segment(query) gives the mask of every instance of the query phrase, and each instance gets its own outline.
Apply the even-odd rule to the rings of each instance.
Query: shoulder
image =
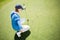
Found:
[[[11,15],[13,15],[17,16],[17,12],[13,11],[12,10]]]
[[[11,11],[11,18],[18,17],[17,13],[13,11],[12,13]]]

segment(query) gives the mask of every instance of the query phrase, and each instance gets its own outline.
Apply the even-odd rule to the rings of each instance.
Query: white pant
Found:
[[[24,32],[28,31],[29,29],[30,31],[30,27],[27,25],[22,25],[22,29],[20,29]]]

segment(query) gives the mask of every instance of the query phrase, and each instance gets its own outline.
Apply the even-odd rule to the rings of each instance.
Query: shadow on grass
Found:
[[[29,30],[23,33],[21,33],[21,37],[18,37],[17,34],[15,34],[14,39],[15,40],[26,40],[26,39],[31,33]]]

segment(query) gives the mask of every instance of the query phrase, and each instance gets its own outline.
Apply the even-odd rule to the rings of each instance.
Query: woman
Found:
[[[20,18],[19,13],[21,13],[22,9],[23,10],[25,9],[20,5],[16,5],[15,8],[15,12],[14,10],[11,14],[11,18],[12,28],[16,31],[18,31],[17,34],[18,37],[22,37],[21,36],[20,34],[29,30],[31,28],[27,25],[22,25],[25,21],[24,17],[23,19]]]

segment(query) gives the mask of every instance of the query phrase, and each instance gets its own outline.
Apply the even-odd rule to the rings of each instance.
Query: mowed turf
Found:
[[[29,37],[28,36],[27,40],[60,40],[60,24],[59,26],[60,22],[60,6],[59,8],[60,5],[59,0],[11,0],[13,1],[6,4],[2,7],[1,6],[0,13],[0,40],[14,40],[14,36],[16,31],[13,30],[11,24],[10,14],[13,9],[14,11],[14,6],[17,4],[25,4],[26,6],[26,10],[22,11],[22,14],[20,14],[22,19],[24,17],[29,19],[29,24],[31,28],[31,33]],[[28,16],[26,16],[27,13]],[[26,23],[25,22],[25,24],[26,24]]]
[[[12,0],[0,0],[0,8],[4,5],[11,1]]]

